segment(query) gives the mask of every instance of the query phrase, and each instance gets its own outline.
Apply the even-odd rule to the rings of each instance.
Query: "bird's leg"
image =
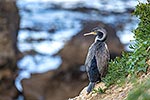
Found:
[[[95,86],[95,82],[90,82],[87,88],[87,93],[90,93],[93,89]]]
[[[96,84],[101,82],[101,78],[99,76],[98,82],[97,80]]]

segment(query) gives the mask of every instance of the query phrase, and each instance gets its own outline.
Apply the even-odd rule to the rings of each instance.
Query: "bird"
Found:
[[[94,88],[96,83],[101,82],[101,78],[105,76],[107,72],[108,68],[108,64],[110,57],[109,51],[106,43],[105,42],[105,41],[107,37],[107,33],[105,29],[101,27],[97,27],[93,29],[92,30],[90,33],[85,33],[84,36],[93,35],[97,36],[95,38],[94,44],[93,42],[89,48],[87,56],[85,62],[86,71],[89,78],[89,84],[87,88],[87,93],[90,93],[93,89]]]

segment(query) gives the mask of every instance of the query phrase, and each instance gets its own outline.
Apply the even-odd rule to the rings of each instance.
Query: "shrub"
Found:
[[[141,71],[146,72],[148,65],[146,62],[150,59],[150,4],[148,3],[139,3],[136,7],[136,8],[133,14],[136,16],[140,19],[140,21],[137,28],[134,30],[133,30],[135,41],[134,39],[134,44],[132,44],[129,46],[133,51],[134,52],[127,53],[127,52],[122,54],[122,57],[118,57],[115,59],[110,61],[109,66],[108,73],[105,78],[102,79],[106,84],[108,86],[115,83],[119,83],[123,82],[128,74],[135,75],[139,72]]]

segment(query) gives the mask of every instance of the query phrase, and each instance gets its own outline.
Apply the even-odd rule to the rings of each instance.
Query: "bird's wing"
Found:
[[[91,62],[94,57],[95,53],[95,48],[92,47],[95,45],[91,45],[88,51],[88,52],[85,63],[86,71],[88,71],[90,66],[91,66]]]
[[[106,44],[104,44],[104,47],[101,47],[97,48],[95,56],[96,56],[97,66],[100,73],[102,77],[106,75],[108,64],[108,62],[110,58],[109,52]]]
[[[91,45],[91,47],[89,49],[85,64],[87,73],[89,78],[90,82],[95,82],[100,81],[100,74],[98,69],[97,64],[95,53],[95,45]]]

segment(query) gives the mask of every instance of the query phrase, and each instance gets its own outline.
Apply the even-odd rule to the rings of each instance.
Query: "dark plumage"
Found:
[[[106,31],[102,28],[98,28],[100,27],[93,29],[92,32],[84,34],[85,36],[88,35],[96,35],[95,42],[90,46],[87,56],[85,63],[86,69],[89,79],[90,82],[88,86],[87,91],[88,93],[91,92],[95,85],[95,83],[101,81],[101,78],[105,76],[107,71],[108,66],[108,62],[110,58],[109,52],[106,44],[104,41],[106,40],[107,34],[106,36]]]

